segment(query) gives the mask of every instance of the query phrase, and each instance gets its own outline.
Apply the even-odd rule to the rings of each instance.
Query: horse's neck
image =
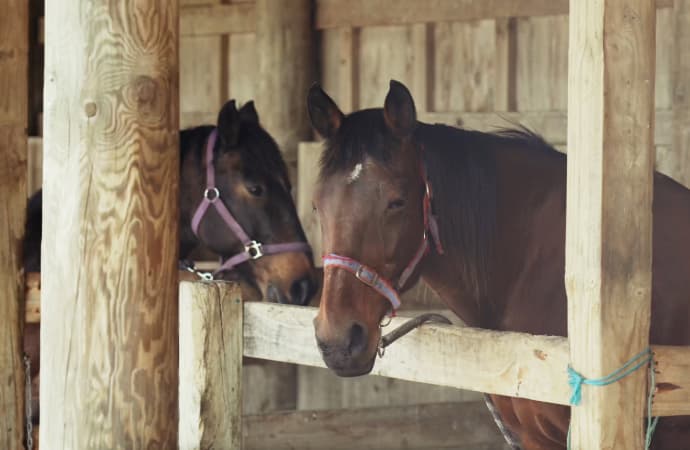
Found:
[[[528,322],[530,318],[522,317],[514,310],[522,308],[515,306],[525,298],[516,293],[519,282],[524,276],[523,269],[527,263],[525,259],[529,251],[535,250],[533,243],[525,240],[544,213],[544,199],[550,195],[558,199],[558,193],[551,195],[561,178],[560,170],[566,168],[561,157],[542,150],[534,151],[524,144],[517,145],[513,148],[486,148],[491,152],[493,167],[491,187],[495,193],[490,201],[495,202],[494,228],[489,241],[490,247],[488,265],[477,265],[484,270],[480,278],[485,284],[478,290],[463,279],[462,273],[467,262],[462,249],[446,245],[446,255],[437,255],[434,251],[425,259],[422,275],[423,279],[467,325],[500,329],[507,325],[507,319]],[[462,207],[459,202],[446,202],[445,208]],[[547,246],[558,239],[546,236]],[[456,231],[447,229],[441,232],[447,236]],[[435,213],[440,217],[445,213],[440,207]],[[487,146],[497,142],[486,139]],[[550,214],[553,208],[549,208],[549,220],[553,219]],[[449,176],[457,175],[450,170]],[[465,224],[457,223],[458,229]],[[452,240],[443,244],[454,244]],[[562,270],[559,266],[551,270]],[[525,309],[525,314],[532,314]],[[483,140],[476,141],[481,145]]]
[[[201,201],[205,184],[205,171],[202,163],[205,146],[205,136],[195,130],[181,132],[181,146],[188,146],[181,152],[180,179],[180,226],[179,230],[180,248],[180,258],[186,258],[196,249],[203,245],[191,229],[191,222],[194,214]]]

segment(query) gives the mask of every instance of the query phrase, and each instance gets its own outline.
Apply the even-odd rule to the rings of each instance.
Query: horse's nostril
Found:
[[[290,296],[293,304],[303,306],[309,303],[316,290],[316,285],[311,277],[307,276],[294,282],[293,283],[290,289]]]
[[[367,345],[367,334],[366,330],[361,324],[356,323],[351,326],[350,332],[350,340],[348,348],[351,356],[355,357],[365,352]]]

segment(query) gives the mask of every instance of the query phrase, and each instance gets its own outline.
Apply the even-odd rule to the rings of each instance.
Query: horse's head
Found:
[[[228,101],[219,113],[217,128],[217,137],[213,152],[213,169],[217,191],[210,193],[211,198],[230,213],[233,219],[229,219],[216,207],[209,207],[197,221],[197,235],[209,249],[227,259],[236,256],[246,256],[248,260],[234,266],[233,270],[238,272],[260,289],[264,297],[270,301],[303,305],[308,303],[315,293],[317,288],[310,251],[306,246],[306,239],[294,205],[286,166],[276,143],[260,125],[257,113],[251,101],[238,110],[234,101]],[[262,247],[248,248],[247,239],[260,243]],[[229,222],[235,220],[241,229],[237,231]],[[208,176],[204,170],[205,178],[208,184]]]
[[[319,313],[315,321],[316,338],[324,360],[329,367],[341,376],[355,376],[367,373],[372,369],[380,336],[380,322],[393,305],[384,295],[386,289],[405,288],[396,284],[410,285],[416,274],[402,275],[421,247],[425,230],[423,206],[425,195],[419,149],[413,135],[417,125],[415,107],[409,91],[400,83],[392,81],[383,108],[359,111],[345,117],[335,103],[317,86],[312,87],[307,98],[312,125],[327,140],[322,162],[320,182],[315,192],[314,207],[318,212],[322,229],[323,249],[325,256],[324,281]],[[329,256],[337,259],[329,266]],[[374,272],[379,277],[377,286],[374,278]]]

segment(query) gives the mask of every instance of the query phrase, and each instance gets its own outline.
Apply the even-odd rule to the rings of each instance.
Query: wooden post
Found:
[[[174,448],[177,444],[178,329],[177,300],[179,138],[178,71],[178,3],[159,0],[86,2],[72,1],[46,2],[45,130],[42,265],[41,388],[41,417],[40,440],[54,448]]]
[[[13,449],[22,448],[24,416],[24,373],[22,357],[22,335],[24,311],[23,297],[24,287],[21,252],[26,208],[27,148],[28,86],[28,2],[21,0],[0,0],[0,58],[0,305],[0,387],[0,448]]]
[[[312,32],[312,0],[256,0],[256,54],[258,59],[257,94],[256,102],[261,122],[277,141],[289,164],[294,166],[296,162],[298,142],[311,138],[311,128],[306,111],[306,95],[311,84],[315,81],[314,72],[315,65]]]
[[[242,369],[243,347],[243,311],[240,288],[235,284],[219,282],[214,283],[185,281],[180,283],[180,360],[179,364],[180,376],[179,396],[180,404],[179,449],[184,450],[215,448],[224,449],[242,449]]]
[[[649,345],[651,288],[652,224],[651,210],[652,206],[655,49],[655,0],[572,0],[570,4],[570,36],[569,40],[567,229],[566,238],[566,286],[568,294],[568,327],[572,366],[586,378],[607,376]],[[643,449],[643,423],[647,394],[647,372],[641,369],[616,383],[603,387],[583,386],[581,406],[572,407],[571,440],[573,449]]]
[[[686,186],[690,186],[690,55],[688,51],[690,44],[690,0],[674,0],[673,5],[674,27],[674,46],[672,62],[673,96],[672,108],[673,112],[673,143],[671,157],[672,161],[671,165],[676,179]]]

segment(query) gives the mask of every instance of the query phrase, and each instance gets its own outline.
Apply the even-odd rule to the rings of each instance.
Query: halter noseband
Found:
[[[219,131],[214,128],[207,141],[206,152],[206,187],[203,198],[196,210],[191,223],[192,230],[198,238],[198,228],[210,205],[214,206],[217,212],[229,228],[242,243],[244,247],[244,251],[233,256],[225,261],[215,272],[216,273],[229,270],[246,261],[259,259],[265,255],[289,252],[311,252],[311,248],[307,242],[295,242],[276,244],[264,244],[250,238],[228,209],[220,197],[220,192],[215,183],[215,169],[213,163],[213,152]]]
[[[428,179],[422,154],[420,165],[421,176],[424,183],[425,191],[423,202],[423,211],[424,229],[421,243],[416,253],[403,271],[395,284],[378,274],[376,270],[363,264],[355,259],[331,253],[323,257],[323,265],[324,269],[330,266],[343,269],[355,275],[358,280],[375,290],[391,303],[392,309],[390,314],[394,315],[401,304],[398,292],[403,288],[424,256],[429,252],[429,234],[431,234],[437,253],[442,255],[444,251],[440,240],[437,221],[431,210],[431,202],[433,195],[431,185]]]

